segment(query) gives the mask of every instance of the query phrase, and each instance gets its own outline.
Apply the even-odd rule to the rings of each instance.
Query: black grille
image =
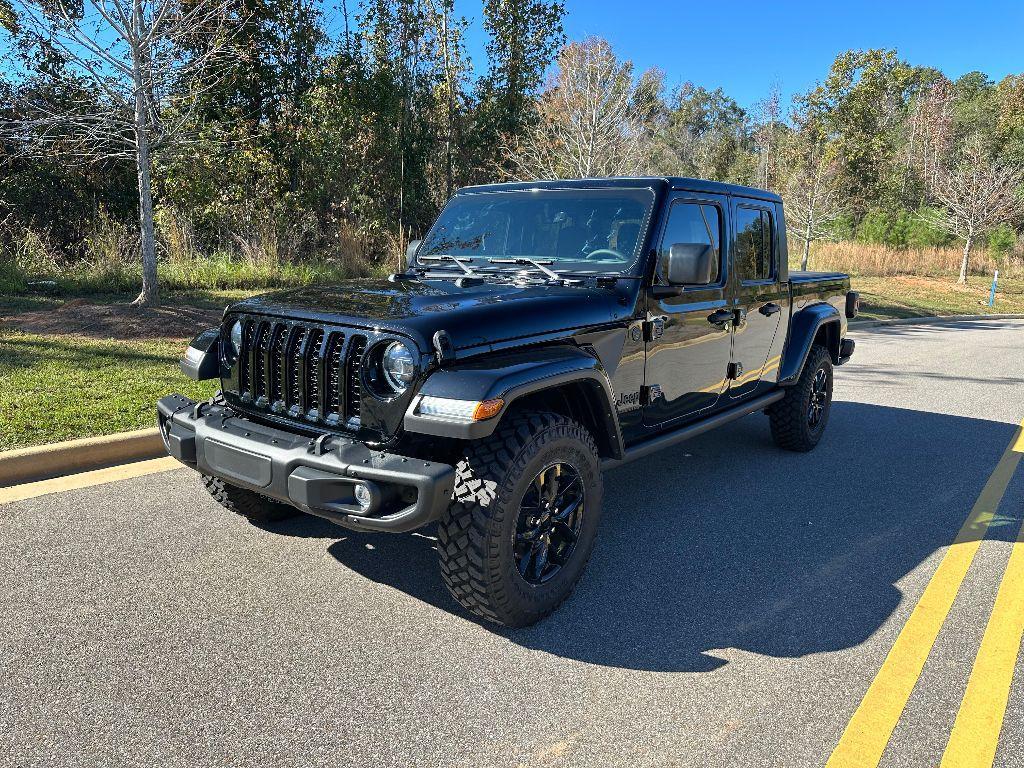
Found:
[[[251,363],[249,354],[247,352],[252,346],[252,337],[255,329],[253,323],[247,323],[243,325],[242,340],[242,354],[239,355],[237,363],[238,367],[238,376],[240,382],[246,382],[245,388],[248,388],[248,383],[250,379]],[[226,333],[230,333],[229,329]]]
[[[309,330],[300,326],[292,335],[288,348],[289,362],[285,370],[286,376],[287,405],[289,414],[293,416],[298,416],[304,412],[303,389],[304,356],[306,352],[305,344],[309,336]]]
[[[306,369],[303,377],[306,383],[305,392],[305,406],[303,410],[307,418],[319,419],[320,407],[320,396],[321,388],[320,384],[322,348],[324,333],[321,329],[315,329],[310,332],[309,348],[305,359]]]
[[[348,419],[359,419],[361,401],[362,379],[361,375],[363,355],[366,347],[366,337],[353,337],[351,353],[347,358],[348,376],[347,374],[348,395],[345,413]]]
[[[285,356],[288,337],[288,329],[282,325],[278,325],[273,330],[269,352],[269,386],[268,401],[275,410],[281,410],[284,406],[284,395],[283,379],[288,363]]]
[[[243,318],[242,348],[239,352],[237,371],[238,393],[243,403],[251,407],[273,411],[295,419],[356,428],[360,417],[361,367],[367,344],[366,336],[327,328],[252,318]]]
[[[344,392],[342,385],[343,357],[345,336],[340,333],[331,333],[328,339],[325,358],[326,362],[327,378],[326,405],[329,419],[339,419],[342,413],[342,406],[344,399]]]
[[[253,380],[252,391],[254,400],[266,405],[268,355],[271,333],[271,326],[269,322],[264,321],[258,324],[253,345]]]

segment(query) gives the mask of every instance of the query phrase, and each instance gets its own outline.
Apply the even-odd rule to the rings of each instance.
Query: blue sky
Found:
[[[952,78],[978,69],[997,81],[1009,73],[1024,72],[1024,0],[945,1],[900,0],[855,2],[796,0],[715,2],[684,0],[566,0],[566,32],[570,40],[596,34],[609,40],[620,57],[632,59],[639,71],[655,65],[666,72],[669,86],[689,80],[709,88],[721,87],[742,105],[750,107],[764,97],[774,82],[778,82],[785,97],[805,90],[824,78],[836,54],[852,48],[895,48],[910,64],[936,67]],[[468,48],[476,66],[485,62],[479,0],[456,0],[457,10],[475,20]]]
[[[824,78],[836,54],[852,48],[895,48],[910,64],[936,67],[952,78],[978,69],[997,81],[1008,74],[1024,72],[1024,0],[931,0],[870,0],[839,3],[832,0],[794,0],[717,2],[686,0],[566,0],[565,30],[570,41],[596,34],[609,40],[620,57],[633,60],[638,73],[652,66],[664,70],[669,88],[688,80],[711,89],[721,87],[744,107],[752,107],[768,93],[773,83],[779,84],[786,103],[792,94],[806,90]],[[456,0],[456,11],[471,20],[467,49],[478,70],[486,66],[485,37],[481,22],[481,0]],[[340,0],[322,0],[328,29],[335,34],[341,30]],[[0,31],[0,67],[7,66],[6,34]],[[358,4],[349,0],[350,10]]]

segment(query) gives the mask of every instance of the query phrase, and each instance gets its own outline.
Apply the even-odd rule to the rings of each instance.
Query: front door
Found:
[[[761,201],[734,199],[734,233],[731,251],[731,290],[735,315],[733,330],[732,379],[729,386],[729,396],[735,398],[752,394],[765,382],[776,381],[784,338],[778,332],[783,314],[789,311],[788,292],[783,290],[780,282],[779,253],[774,204]]]
[[[726,290],[727,269],[722,256],[722,244],[728,236],[728,198],[723,196],[683,193],[672,200],[658,247],[658,261],[654,284],[666,284],[663,269],[673,243],[694,243],[709,244],[715,249],[718,265],[711,285],[683,289],[681,295],[659,299],[650,297],[647,328],[646,393],[642,422],[648,426],[658,426],[706,411],[714,406],[728,386],[725,377],[730,357],[730,324],[708,320],[716,312],[728,314]]]

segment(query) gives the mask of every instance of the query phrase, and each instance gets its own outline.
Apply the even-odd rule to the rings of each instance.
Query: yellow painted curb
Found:
[[[166,455],[158,430],[154,427],[135,431],[14,450],[0,453],[0,488],[28,482],[96,469],[112,465],[154,458]]]
[[[176,469],[183,468],[183,464],[168,456],[160,458],[133,462],[116,466],[27,483],[0,489],[0,505],[67,491],[80,489]]]

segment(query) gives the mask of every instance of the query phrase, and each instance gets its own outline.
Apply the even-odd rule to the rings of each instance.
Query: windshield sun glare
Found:
[[[417,251],[424,264],[437,265],[441,256],[477,261],[476,269],[507,260],[526,259],[553,264],[557,270],[596,272],[623,272],[635,263],[654,199],[651,189],[634,188],[580,189],[525,190],[460,194],[450,201]]]

